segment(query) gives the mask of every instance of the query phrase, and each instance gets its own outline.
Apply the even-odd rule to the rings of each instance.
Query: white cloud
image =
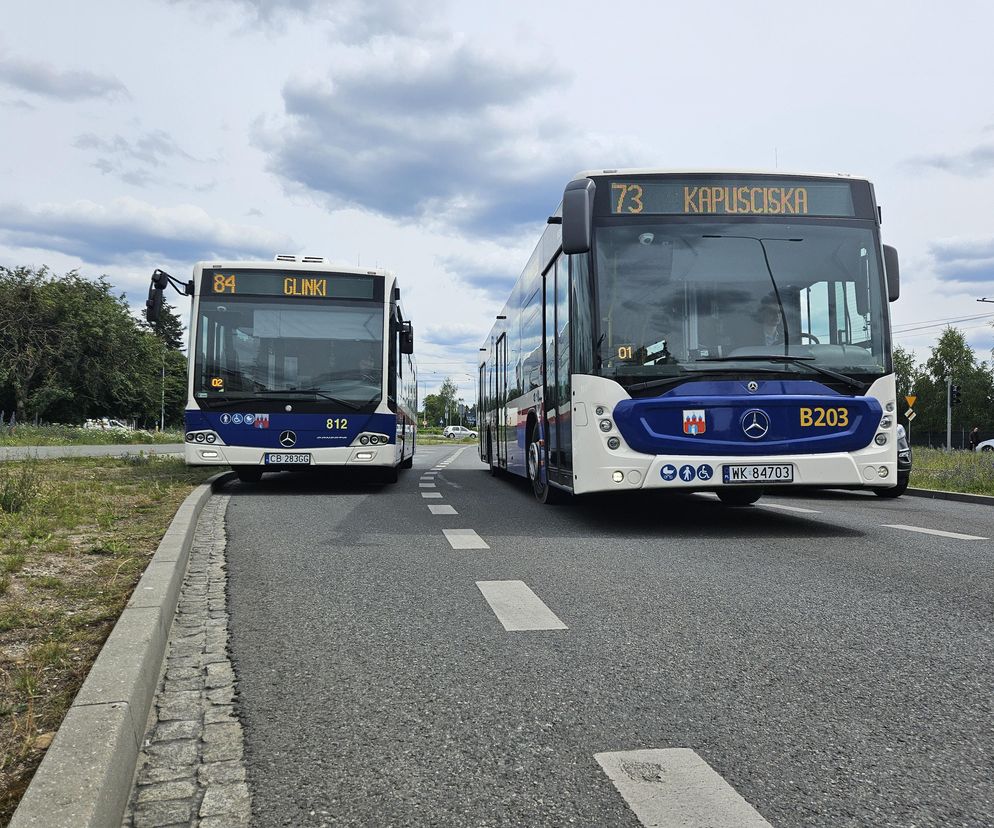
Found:
[[[206,258],[269,258],[276,252],[293,252],[295,245],[288,236],[260,228],[234,224],[215,218],[198,206],[159,207],[131,198],[118,198],[107,207],[87,200],[65,204],[43,204],[32,207],[14,203],[0,204],[0,241],[11,246],[52,250],[95,264],[120,263],[128,259],[145,260],[158,257],[171,261],[189,262]]]
[[[20,91],[60,101],[79,101],[87,99],[129,97],[125,86],[114,77],[83,70],[59,70],[50,64],[7,56],[0,56],[0,81]]]
[[[629,142],[599,140],[542,114],[535,100],[565,86],[565,76],[553,66],[492,56],[468,44],[443,45],[433,42],[396,41],[339,63],[324,81],[296,79],[284,85],[285,118],[260,124],[257,141],[270,155],[270,168],[289,185],[320,196],[332,210],[352,205],[393,218],[489,236],[504,236],[543,219],[556,206],[547,195],[559,193],[574,172],[608,156],[617,162],[632,159]]]
[[[439,0],[421,0],[417,4],[403,0],[171,0],[172,4],[189,6],[199,11],[210,7],[234,9],[238,14],[247,13],[254,24],[281,30],[290,20],[304,19],[312,23],[318,21],[329,26],[335,37],[343,41],[362,42],[379,35],[394,34],[408,34],[421,31],[443,5]]]

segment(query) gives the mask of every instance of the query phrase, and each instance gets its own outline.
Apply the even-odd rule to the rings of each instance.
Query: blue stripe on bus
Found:
[[[377,413],[371,414],[358,414],[354,412],[304,413],[273,412],[268,414],[268,427],[260,427],[257,414],[249,410],[216,412],[212,411],[187,410],[185,416],[186,430],[214,429],[226,445],[265,448],[281,448],[278,437],[282,431],[291,430],[297,435],[294,450],[349,446],[361,432],[372,432],[387,435],[391,444],[395,443],[398,415]],[[252,421],[246,423],[247,416]]]
[[[814,381],[759,381],[757,391],[749,394],[742,381],[710,381],[688,382],[657,397],[624,400],[614,408],[614,418],[620,432],[630,446],[637,451],[649,454],[743,455],[748,456],[802,453],[811,454],[854,451],[866,447],[872,441],[880,423],[883,408],[875,398],[845,396]],[[821,424],[802,425],[801,408],[846,410],[847,426]],[[746,435],[743,420],[752,409],[764,412],[769,420],[768,432],[754,439]],[[696,435],[684,432],[684,412],[704,411],[703,424]],[[836,413],[828,418],[837,422],[840,416]]]

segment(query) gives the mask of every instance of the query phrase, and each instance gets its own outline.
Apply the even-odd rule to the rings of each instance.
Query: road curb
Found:
[[[989,506],[994,506],[994,497],[985,495],[942,491],[943,490],[935,490],[908,488],[904,494],[911,496],[988,505]]]
[[[235,478],[232,472],[219,473],[194,490],[181,504],[121,615],[107,639],[12,818],[8,828],[43,826],[50,828],[102,827],[122,824],[149,712],[153,701],[198,518],[213,491]]]

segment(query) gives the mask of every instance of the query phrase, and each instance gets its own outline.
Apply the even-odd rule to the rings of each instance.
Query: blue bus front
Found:
[[[839,178],[714,175],[637,175],[595,178],[589,253],[570,256],[573,291],[572,405],[551,410],[546,435],[571,453],[571,488],[575,493],[636,488],[716,490],[731,500],[746,498],[731,492],[792,485],[888,488],[897,484],[896,392],[890,354],[888,299],[897,297],[885,279],[877,209],[869,182]],[[588,318],[576,316],[584,308],[593,309]]]
[[[193,278],[198,287],[191,322],[189,400],[186,415],[186,461],[194,465],[230,465],[246,479],[255,479],[266,470],[326,465],[394,468],[413,452],[407,428],[398,425],[397,407],[389,404],[386,366],[397,361],[390,351],[390,323],[384,274],[334,271],[297,265],[236,263],[228,265],[198,265]]]

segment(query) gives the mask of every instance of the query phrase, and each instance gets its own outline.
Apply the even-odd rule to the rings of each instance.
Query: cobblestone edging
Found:
[[[127,828],[150,828],[154,826],[199,826],[203,828],[233,828],[250,825],[250,795],[246,782],[241,726],[234,711],[235,677],[228,655],[228,624],[225,559],[226,536],[224,519],[229,497],[214,495],[204,507],[197,526],[189,562],[170,636],[165,664],[138,763],[136,778],[123,824]]]

